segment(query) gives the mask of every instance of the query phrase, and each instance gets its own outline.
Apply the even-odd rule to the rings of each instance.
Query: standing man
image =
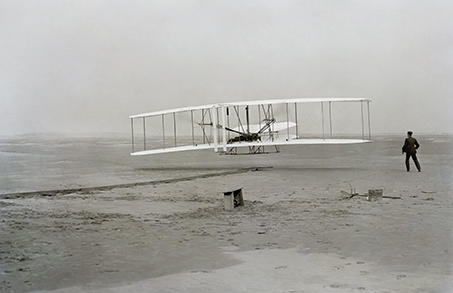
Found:
[[[416,151],[419,147],[420,146],[416,139],[412,137],[413,132],[412,131],[408,131],[407,133],[407,137],[402,148],[402,153],[406,153],[406,161],[405,161],[407,172],[411,171],[410,170],[410,164],[409,162],[411,156],[419,172],[421,171],[421,167],[419,163],[416,155],[417,151]]]

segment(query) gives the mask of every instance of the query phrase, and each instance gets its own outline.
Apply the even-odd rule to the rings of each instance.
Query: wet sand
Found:
[[[51,194],[1,195],[0,200],[1,224],[0,236],[1,258],[0,291],[9,292],[316,292],[453,292],[453,286],[453,217],[451,148],[435,151],[439,145],[424,143],[424,153],[418,154],[423,168],[422,173],[405,171],[403,156],[396,154],[392,143],[373,145],[374,154],[368,155],[364,146],[357,154],[349,154],[346,148],[337,156],[308,158],[291,152],[264,156],[260,163],[269,167],[229,173],[150,183],[146,185],[87,190]],[[224,210],[223,191],[243,187],[245,205],[230,211]],[[383,188],[385,196],[402,197],[367,201],[365,197],[346,198],[351,186],[362,195],[370,189]]]

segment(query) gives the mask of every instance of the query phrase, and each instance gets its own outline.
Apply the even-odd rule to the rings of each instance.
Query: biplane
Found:
[[[250,101],[244,101],[232,103],[224,103],[173,109],[135,115],[130,116],[132,136],[132,155],[144,155],[193,150],[211,149],[221,154],[239,154],[239,149],[245,149],[247,154],[257,154],[266,152],[265,148],[271,148],[279,152],[280,146],[289,145],[320,144],[350,144],[371,142],[370,111],[370,104],[371,100],[363,98],[297,98],[293,99]]]

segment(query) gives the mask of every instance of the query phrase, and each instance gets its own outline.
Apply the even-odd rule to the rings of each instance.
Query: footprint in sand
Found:
[[[406,275],[399,275],[397,276],[396,277],[397,281],[398,280],[402,279],[406,277]]]
[[[344,284],[335,283],[329,286],[332,288],[345,288],[348,286]]]

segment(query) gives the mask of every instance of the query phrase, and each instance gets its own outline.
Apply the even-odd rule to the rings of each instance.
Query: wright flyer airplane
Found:
[[[132,136],[132,155],[145,155],[194,150],[212,149],[221,154],[238,154],[245,149],[245,153],[254,154],[265,153],[270,149],[279,152],[280,146],[289,145],[320,144],[350,144],[371,142],[370,109],[371,100],[364,98],[297,98],[293,99],[284,99],[252,101],[246,101],[179,108],[134,115],[130,116]]]

